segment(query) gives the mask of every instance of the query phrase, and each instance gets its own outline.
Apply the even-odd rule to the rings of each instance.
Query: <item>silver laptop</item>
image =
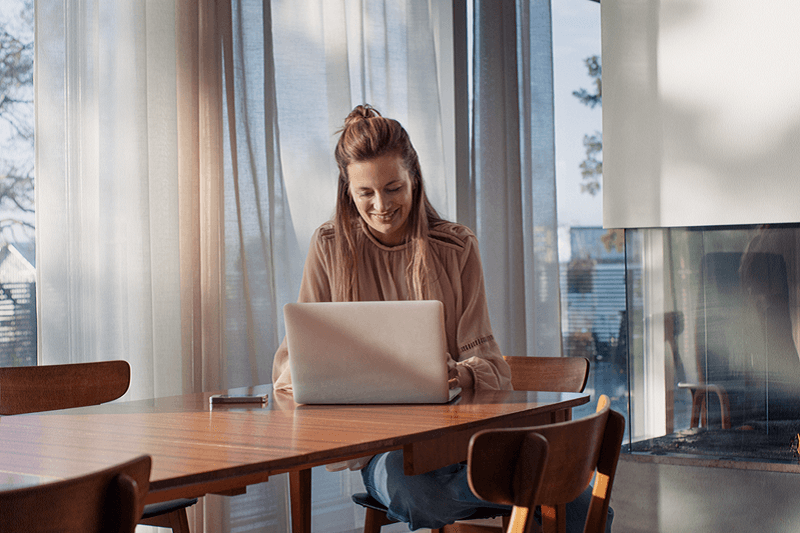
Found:
[[[293,303],[284,306],[284,312],[294,399],[297,403],[312,404],[435,403],[446,403],[459,393],[459,389],[449,390],[447,375],[447,345],[445,336],[443,306],[440,301],[382,301],[377,302]]]

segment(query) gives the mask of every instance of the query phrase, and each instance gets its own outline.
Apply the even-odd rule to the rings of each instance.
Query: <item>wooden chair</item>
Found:
[[[127,391],[130,381],[130,365],[125,361],[106,361],[88,363],[18,367],[0,367],[0,415],[12,415],[55,410],[101,404],[121,397]]]
[[[579,357],[538,357],[516,356],[503,356],[511,369],[513,390],[563,392],[583,392],[587,383],[590,367],[589,359]]]
[[[590,366],[588,359],[577,357],[547,357],[503,356],[511,368],[512,384],[513,390],[560,392],[582,392],[587,382]],[[382,526],[392,523],[386,514],[386,507],[366,493],[357,493],[352,496],[353,502],[366,508],[364,533],[380,533]],[[483,525],[469,526],[469,520],[435,530],[435,533],[445,533],[457,531],[466,533],[471,530],[478,531],[492,531],[500,528]],[[509,515],[495,508],[488,507],[477,511],[470,521],[477,521],[502,517],[504,530],[508,524]]]
[[[602,395],[599,400],[596,413],[577,420],[530,428],[490,430],[479,432],[471,439],[468,458],[468,475],[471,489],[480,498],[497,503],[514,505],[508,532],[530,532],[540,530],[533,516],[536,505],[541,506],[542,528],[544,533],[565,533],[565,505],[579,496],[596,476],[584,533],[604,533],[610,498],[625,425],[623,415],[610,410],[608,396]]]
[[[71,364],[0,368],[0,415],[13,415],[96,405],[117,399],[127,392],[130,381],[130,365],[124,360],[108,361]],[[170,528],[177,533],[189,533],[189,528],[186,508],[198,502],[197,498],[173,500],[145,506],[139,524]]]
[[[129,462],[77,478],[21,488],[0,491],[0,525],[3,532],[16,533],[58,532],[63,533],[130,533],[134,531],[149,484],[151,461],[150,456],[142,456]]]
[[[686,364],[681,360],[681,353],[678,346],[677,338],[683,331],[683,314],[673,311],[665,313],[664,327],[665,341],[670,350],[674,363],[680,364],[684,371],[694,377],[688,382],[679,382],[676,387],[689,391],[692,404],[691,411],[690,428],[708,427],[708,412],[707,399],[710,394],[716,394],[720,407],[720,421],[722,429],[730,429],[730,402],[725,388],[715,384],[700,382],[703,375],[703,367],[700,356],[693,361]]]

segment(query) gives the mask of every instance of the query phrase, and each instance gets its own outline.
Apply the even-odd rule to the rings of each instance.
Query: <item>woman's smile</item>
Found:
[[[399,208],[384,214],[382,213],[373,213],[373,217],[378,219],[381,222],[386,223],[390,223],[393,218],[399,211]]]

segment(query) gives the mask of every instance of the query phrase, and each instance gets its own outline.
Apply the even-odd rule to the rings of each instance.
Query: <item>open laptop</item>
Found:
[[[461,389],[449,390],[447,375],[447,345],[445,335],[443,304],[438,301],[380,301],[376,302],[292,303],[284,305],[284,312],[294,399],[297,403],[312,404],[435,403],[446,403],[454,398]]]

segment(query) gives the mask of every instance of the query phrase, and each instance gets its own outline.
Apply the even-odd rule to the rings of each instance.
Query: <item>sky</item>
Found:
[[[599,107],[592,109],[582,104],[571,92],[582,88],[593,89],[587,70],[583,63],[584,59],[593,55],[600,55],[601,45],[600,22],[600,4],[587,0],[552,0],[552,7],[555,116],[557,208],[560,231],[560,260],[568,260],[568,226],[602,226],[602,191],[594,196],[580,190],[582,179],[579,166],[585,157],[585,150],[582,143],[584,135],[602,131],[602,113]]]

